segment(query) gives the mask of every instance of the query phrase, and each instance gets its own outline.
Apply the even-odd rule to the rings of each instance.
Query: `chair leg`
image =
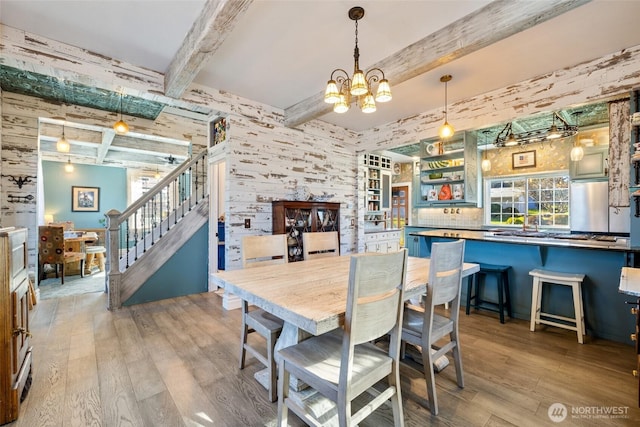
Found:
[[[583,344],[584,326],[581,298],[581,291],[577,284],[577,286],[572,286],[574,305],[575,319],[577,336],[579,344]]]
[[[64,284],[65,270],[65,264],[63,263],[61,267],[61,282],[62,286]],[[56,271],[57,273],[57,265],[56,267]],[[58,277],[57,274],[56,275],[56,277]]]
[[[510,294],[509,274],[507,270],[503,272],[504,278],[504,286],[506,301],[507,311],[509,318],[513,318],[512,313]]]
[[[248,304],[246,301],[242,301],[242,318],[241,341],[241,350],[239,366],[240,369],[244,369],[245,365],[246,353],[245,345],[247,342],[247,340],[249,329],[246,323],[245,316],[247,312],[248,308]]]
[[[504,324],[504,284],[502,276],[502,274],[498,274],[496,278],[497,283],[498,303],[499,315],[501,325],[502,324]]]
[[[452,353],[454,360],[455,367],[456,371],[457,383],[460,388],[464,388],[464,379],[463,372],[462,361],[457,331],[450,334],[450,340],[456,343],[452,350]]]
[[[541,309],[541,299],[542,283],[538,277],[534,277],[533,281],[532,294],[531,312],[530,327],[530,331],[535,331],[535,326],[539,321],[539,313]]]
[[[433,365],[433,361],[431,347],[427,342],[426,346],[423,338],[422,355],[425,379],[430,410],[433,415],[437,415],[438,411],[436,392],[435,377]]]
[[[277,399],[277,369],[274,356],[276,340],[277,340],[277,334],[270,334],[267,340],[267,359],[269,363],[269,379],[270,383],[269,388],[269,395],[271,402],[275,402]]]
[[[476,280],[477,273],[476,273],[467,278],[467,288],[466,309],[466,315],[470,314],[471,295],[474,283],[477,279]]]
[[[278,366],[278,418],[277,425],[280,427],[288,427],[288,408],[285,404],[285,400],[288,398],[289,390],[290,375],[285,368],[285,363],[284,359],[280,359]]]

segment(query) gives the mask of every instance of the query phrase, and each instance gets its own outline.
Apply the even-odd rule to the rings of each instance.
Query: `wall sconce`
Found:
[[[455,133],[454,128],[448,122],[447,99],[447,85],[450,80],[451,82],[452,76],[450,75],[444,75],[439,80],[445,84],[445,102],[444,117],[445,121],[439,130],[439,135],[441,139],[450,138]]]
[[[117,121],[113,126],[113,127],[117,134],[125,134],[129,132],[129,127],[126,122],[123,121],[122,116],[122,103],[123,95],[121,92],[120,97],[120,110],[119,108],[120,116],[120,120]]]
[[[56,150],[59,152],[68,153],[70,150],[70,145],[68,141],[66,140],[65,135],[65,127],[63,123],[62,128],[62,137],[57,141],[56,146]]]

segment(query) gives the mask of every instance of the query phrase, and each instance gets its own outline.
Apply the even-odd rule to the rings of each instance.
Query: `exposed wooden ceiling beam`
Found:
[[[110,130],[105,130],[102,134],[102,141],[100,146],[97,151],[97,156],[96,163],[99,164],[103,163],[110,148],[112,144],[116,134],[114,130],[108,129]]]
[[[210,56],[214,54],[254,0],[207,0],[200,15],[196,20],[171,62],[165,75],[164,83],[165,87],[165,95],[174,98],[180,98],[186,89],[190,85],[201,69],[207,62]]]
[[[515,2],[511,0],[496,0],[475,12],[464,17],[412,44],[384,59],[372,65],[368,69],[377,67],[383,70],[391,85],[396,85],[460,58],[587,3],[592,0],[567,0]],[[324,93],[320,92],[286,109],[284,122],[286,126],[294,127],[332,111],[332,106],[324,102]]]

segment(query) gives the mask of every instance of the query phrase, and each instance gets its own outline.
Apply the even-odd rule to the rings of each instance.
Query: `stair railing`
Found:
[[[109,250],[108,262],[110,275],[121,273],[125,271],[142,256],[152,246],[198,204],[203,202],[208,193],[206,149],[185,162],[170,173],[121,213],[116,210],[107,211],[108,223],[108,230],[107,243]]]

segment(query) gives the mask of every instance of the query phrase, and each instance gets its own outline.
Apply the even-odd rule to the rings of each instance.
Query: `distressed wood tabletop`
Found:
[[[351,255],[346,255],[298,262],[245,269],[218,272],[213,275],[213,281],[219,286],[245,300],[281,318],[286,322],[314,335],[318,335],[337,328],[342,324],[346,307],[349,272]],[[409,257],[408,261],[405,294],[406,299],[426,293],[426,283],[429,273],[429,258]],[[463,278],[479,271],[479,264],[464,263]]]

